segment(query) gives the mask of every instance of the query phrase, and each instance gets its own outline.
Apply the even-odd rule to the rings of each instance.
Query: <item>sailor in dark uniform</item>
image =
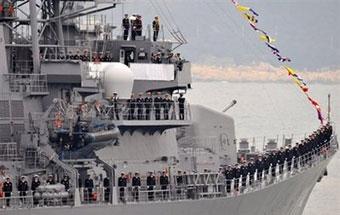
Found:
[[[153,189],[154,191],[154,186],[156,185],[156,181],[155,177],[152,172],[150,172],[148,177],[147,178],[147,183],[148,197],[149,201],[153,201],[154,199],[154,194]]]
[[[230,193],[231,191],[231,183],[234,178],[233,172],[230,165],[229,165],[226,170],[225,172],[226,186],[227,193]]]
[[[248,170],[246,162],[243,162],[241,166],[240,165],[241,179],[242,184],[241,182],[242,190],[240,191],[243,191],[246,187],[247,184]]]
[[[115,91],[113,94],[112,100],[113,110],[114,113],[112,114],[114,115],[116,120],[120,120],[119,115],[119,100],[118,95]]]
[[[152,97],[150,92],[148,92],[146,97],[144,98],[144,102],[145,112],[146,120],[150,120],[150,115],[152,103]]]
[[[157,92],[157,97],[155,97],[154,102],[155,114],[155,118],[156,120],[160,120],[161,109],[161,105],[163,98],[162,100],[161,93],[159,92]]]
[[[184,108],[185,102],[185,98],[184,98],[182,93],[181,92],[179,99],[178,97],[179,109],[179,118],[180,120],[184,120],[185,118],[185,113],[184,115],[185,110]]]
[[[287,149],[286,147],[284,154],[285,152],[285,156],[287,163],[287,169],[290,173],[292,164],[293,157],[293,153],[291,145],[288,145]]]
[[[65,188],[65,191],[69,191],[70,187],[70,185],[69,178],[66,174],[61,182],[61,184],[63,184]]]
[[[107,204],[110,200],[110,190],[111,192],[110,185],[110,181],[108,177],[105,177],[103,181],[104,193],[104,199],[106,203],[107,201]]]
[[[241,172],[240,168],[238,164],[235,164],[235,167],[233,168],[234,184],[234,189],[235,191],[239,191],[239,180],[241,176]]]
[[[94,184],[93,180],[89,174],[88,176],[85,180],[84,185],[85,190],[84,191],[85,201],[90,202],[92,201],[92,194],[94,186]]]
[[[300,165],[303,167],[305,163],[305,150],[304,141],[302,141],[298,146],[299,155]]]
[[[136,118],[134,117],[135,111],[136,101],[134,97],[134,94],[131,94],[131,96],[129,100],[128,101],[129,114],[128,115],[128,120],[133,120]]]
[[[135,32],[136,30],[136,36],[142,36],[143,25],[142,22],[142,16],[138,15],[137,16],[137,17],[134,24],[135,24],[135,29],[136,27]]]
[[[255,162],[254,164],[254,160],[255,159],[251,158],[247,168],[249,173],[249,185],[253,185],[254,181],[254,176],[256,171]]]
[[[144,117],[143,118],[144,99],[142,97],[142,93],[139,93],[139,97],[136,99],[137,111],[137,116],[138,120],[142,120]]]
[[[154,19],[153,23],[152,21],[153,35],[153,41],[157,41],[160,28],[160,23],[159,18],[157,15]]]
[[[184,183],[183,176],[181,171],[178,171],[176,178],[177,192],[177,198],[181,199],[182,197],[182,190]]]
[[[128,17],[128,14],[125,14],[125,16],[122,21],[123,35],[123,39],[126,40],[128,39],[129,32],[130,26],[130,21]]]
[[[53,175],[49,175],[47,181],[46,179],[46,184],[50,185],[54,185],[55,183],[55,181]]]
[[[39,176],[37,175],[35,175],[32,180],[31,184],[31,188],[33,197],[33,204],[36,205],[38,204],[38,200],[35,196],[36,191],[38,187],[39,187],[41,183],[39,179]]]
[[[141,180],[139,176],[139,174],[137,171],[132,179],[132,189],[134,201],[135,199],[138,203],[139,199],[139,189],[141,185]]]
[[[296,145],[293,147],[292,152],[294,158],[293,161],[294,162],[293,165],[294,169],[298,169],[299,157],[300,157],[299,150],[299,145],[297,142]]]
[[[163,109],[164,111],[163,110],[164,114],[164,120],[168,120],[169,118],[169,111],[171,107],[172,102],[168,95],[166,93],[165,97],[162,102]]]
[[[272,180],[274,180],[276,176],[276,169],[278,161],[277,154],[276,152],[272,152],[269,156],[269,158],[271,165],[271,170]]]
[[[127,184],[127,179],[124,173],[121,173],[121,175],[118,179],[119,194],[119,198],[122,203],[125,203],[125,191]]]
[[[169,194],[168,193],[168,188],[169,180],[168,176],[167,176],[165,171],[163,171],[161,177],[160,175],[160,180],[161,190],[163,190],[162,195],[163,200],[168,199]]]
[[[19,194],[21,198],[20,199],[22,203],[25,203],[25,199],[27,195],[28,187],[28,183],[24,176],[22,176],[18,183],[18,188]]]
[[[263,171],[263,167],[264,169],[263,163],[262,156],[259,156],[257,160],[256,158],[255,164],[256,172],[256,177],[257,181],[261,182],[262,181]]]
[[[279,151],[276,154],[278,160],[279,170],[279,174],[282,174],[283,172],[285,161],[285,156],[283,147],[281,147]]]
[[[268,155],[265,155],[263,158],[263,165],[264,173],[264,177],[265,181],[267,178],[268,173],[269,175],[270,161]]]
[[[135,40],[136,38],[136,28],[137,28],[136,26],[137,22],[136,24],[137,15],[132,15],[130,26],[131,26],[131,40]]]
[[[3,183],[3,187],[2,189],[4,190],[2,190],[5,196],[6,200],[6,206],[9,207],[10,207],[10,200],[13,189],[12,182],[11,182],[9,177],[7,177],[5,182]]]
[[[65,175],[61,182],[62,185],[64,185],[66,193],[67,192],[69,192],[70,188],[70,186],[69,177],[66,175]],[[62,201],[64,204],[67,204],[67,198],[63,198]]]

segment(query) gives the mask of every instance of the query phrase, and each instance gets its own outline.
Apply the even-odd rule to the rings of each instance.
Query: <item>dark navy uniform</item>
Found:
[[[103,182],[104,190],[104,198],[105,202],[109,202],[110,200],[110,189],[111,191],[110,186],[110,182],[109,178],[105,177],[107,178],[104,178]]]
[[[290,146],[288,146],[290,147],[286,149],[284,153],[285,153],[285,157],[287,162],[287,169],[290,173],[292,164],[293,156],[293,152]]]
[[[123,174],[122,176],[118,178],[118,184],[119,190],[120,200],[121,202],[125,203],[125,189],[127,185],[127,179]]]
[[[279,174],[282,174],[283,172],[285,161],[285,155],[282,147],[281,150],[277,152],[276,156],[278,161],[279,167]]]
[[[119,99],[115,94],[112,99],[113,110],[113,114],[111,115],[115,116],[116,121],[117,120],[120,120],[119,115]]]
[[[183,94],[180,94],[180,97],[178,98],[179,108],[179,118],[180,120],[184,120],[185,116],[184,114],[185,108],[184,110],[185,101],[185,97],[184,99]]]
[[[125,19],[124,17],[122,21],[123,33],[123,39],[126,40],[128,39],[129,32],[130,26],[130,21],[127,15],[126,14]]]
[[[168,193],[167,188],[168,190],[169,179],[167,175],[164,174],[160,176],[160,182],[161,188],[163,191],[163,199],[166,199],[168,197]]]
[[[226,183],[226,187],[227,193],[230,193],[231,191],[231,183],[234,178],[234,174],[232,173],[234,173],[231,169],[227,169],[225,172]]]
[[[3,183],[3,188],[2,188],[3,190],[2,191],[4,192],[6,200],[6,206],[9,207],[10,205],[10,199],[13,189],[12,182],[9,181],[9,178],[7,181]]]
[[[239,167],[235,167],[233,168],[234,184],[234,189],[237,191],[239,191],[239,180],[241,176],[241,171]]]
[[[149,175],[147,178],[147,185],[148,195],[148,199],[152,201],[154,198],[154,194],[153,190],[155,185],[156,185],[156,181],[154,176],[153,175]]]
[[[155,115],[156,120],[160,120],[161,106],[161,104],[163,100],[160,96],[158,96],[154,99]]]
[[[145,112],[146,120],[150,120],[150,114],[152,102],[152,98],[148,96],[144,99]]]
[[[31,187],[33,198],[33,204],[36,205],[38,204],[38,199],[34,197],[35,195],[35,193],[37,189],[40,185],[41,183],[38,177],[36,176],[35,176],[32,181],[31,183]]]
[[[139,188],[141,185],[141,180],[139,176],[137,175],[135,175],[132,179],[133,194],[134,200],[139,201]]]
[[[136,36],[142,36],[143,25],[142,22],[141,16],[138,16],[134,23],[135,27]]]
[[[278,161],[277,154],[273,152],[272,152],[269,157],[269,158],[271,165],[271,173],[272,177],[276,177],[276,169]]]
[[[265,156],[263,159],[264,174],[266,180],[267,175],[269,174],[270,162],[269,157]]]
[[[170,98],[167,98],[167,95],[166,98],[163,99],[162,104],[164,112],[164,119],[167,120],[169,119],[169,111],[171,107],[172,102]]]
[[[294,163],[293,165],[294,169],[298,169],[298,164],[300,155],[299,150],[299,146],[297,143],[295,147],[293,147],[292,152],[294,159]]]
[[[66,175],[62,181],[61,180],[61,185],[62,183],[65,187],[65,191],[69,191],[70,187],[69,179]]]
[[[257,173],[257,180],[261,182],[262,180],[263,170],[264,168],[262,159],[257,159],[255,162],[255,166]]]
[[[254,182],[254,177],[256,170],[256,169],[255,165],[253,161],[252,160],[249,164],[248,162],[248,167],[247,167],[249,174],[249,183],[251,186]]]
[[[241,165],[240,170],[242,177],[241,176],[242,186],[243,188],[246,187],[247,178],[248,174],[248,169],[246,164],[242,164],[244,165]]]
[[[20,180],[18,184],[18,187],[19,195],[22,197],[27,195],[28,187],[28,182],[24,179],[22,180]],[[21,200],[23,200],[22,198]]]
[[[137,111],[137,116],[138,120],[142,120],[143,118],[143,113],[144,99],[140,97],[136,99]]]
[[[89,202],[93,201],[92,200],[92,194],[94,186],[93,178],[92,180],[89,176],[89,178],[85,179],[84,186],[85,190],[84,195],[85,193],[85,200]]]
[[[131,97],[128,101],[129,112],[128,119],[129,120],[133,120],[136,118],[134,117],[135,111],[136,101],[133,97],[132,95]]]

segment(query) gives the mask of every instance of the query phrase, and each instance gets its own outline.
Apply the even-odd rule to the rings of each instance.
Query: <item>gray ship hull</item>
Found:
[[[97,205],[68,208],[43,208],[2,211],[7,215],[59,215],[63,214],[82,215],[95,215],[93,214],[108,215],[116,214],[123,215],[151,215],[155,214],[170,215],[225,215],[229,214],[234,215],[301,215],[309,196],[319,177],[323,172],[327,166],[331,158],[323,161],[316,166],[310,168],[305,171],[276,184],[268,186],[260,190],[235,197],[186,201],[168,202],[159,202],[119,205],[105,205],[99,206]]]

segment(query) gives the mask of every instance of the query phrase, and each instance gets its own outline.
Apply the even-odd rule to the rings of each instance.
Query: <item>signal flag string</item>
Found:
[[[291,62],[291,58],[281,55],[281,54],[278,48],[273,45],[276,40],[270,36],[267,32],[257,27],[259,14],[249,7],[239,4],[237,0],[231,0],[231,1],[235,7],[248,22],[251,28],[256,32],[260,34],[259,38],[262,41],[264,41],[265,45],[269,48],[272,54],[276,57],[278,61],[282,63]],[[284,64],[283,67],[288,71],[288,75],[297,86],[301,89],[317,112],[317,116],[322,126],[324,119],[323,117],[321,108],[318,102],[309,95],[309,88],[303,78],[296,73],[292,68]]]

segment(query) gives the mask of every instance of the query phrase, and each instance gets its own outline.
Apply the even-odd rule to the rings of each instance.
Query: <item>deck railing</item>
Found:
[[[147,186],[144,180],[141,186],[135,187],[131,186],[123,187],[119,187],[115,190],[117,199],[117,204],[127,204],[135,202],[175,201],[206,199],[217,198],[230,198],[261,190],[267,187],[289,179],[298,175],[302,174],[309,169],[315,167],[324,161],[330,158],[337,152],[338,148],[334,136],[329,143],[322,147],[316,149],[297,158],[292,159],[291,166],[286,162],[282,165],[277,165],[268,169],[268,171],[265,170],[259,174],[255,173],[253,178],[249,174],[238,178],[229,180],[225,178],[223,172],[215,173],[198,173],[183,175],[183,183],[179,184],[175,183],[177,175],[170,176],[170,185],[162,186],[158,183],[154,186]],[[32,191],[27,191],[26,196],[22,196],[17,192],[12,192],[10,197],[4,197],[0,198],[0,208],[5,209],[57,206],[74,206],[74,201],[75,193],[70,191],[67,195],[55,195],[47,193],[39,195],[35,195]],[[82,204],[105,204],[112,203],[111,186],[109,189],[102,187],[96,187],[90,191],[86,188],[80,188],[80,199]]]
[[[102,106],[101,108],[96,110],[97,116],[102,117],[109,118],[113,120],[191,120],[191,111],[190,106],[187,102],[183,107],[180,107],[178,102],[173,101],[169,102],[152,102],[148,103],[144,102],[140,103],[135,102],[131,103],[119,103],[118,105],[114,105]]]

